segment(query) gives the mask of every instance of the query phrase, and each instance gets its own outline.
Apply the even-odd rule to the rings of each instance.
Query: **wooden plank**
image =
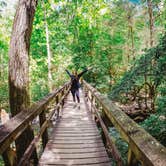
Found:
[[[74,118],[73,115],[63,115],[62,119],[64,120],[77,120],[81,118],[83,118],[83,120],[85,120],[92,121],[90,117],[90,116],[87,115],[89,114],[77,114],[79,115],[74,115]],[[87,116],[88,116],[88,117],[87,118]],[[71,119],[71,118],[72,118],[73,119]]]
[[[64,124],[60,124],[59,126],[60,128],[65,127],[71,128],[75,127],[82,128],[90,128],[97,127],[95,125],[91,124],[91,125],[83,123],[82,124],[78,123],[80,124],[76,123],[68,123]]]
[[[93,136],[99,136],[98,132],[97,134],[95,133],[88,133],[78,134],[80,133],[74,134],[69,134],[71,133],[63,134],[56,134],[56,133],[52,136],[59,137],[80,137]]]
[[[89,164],[92,166],[111,166],[111,162],[103,162],[105,163],[93,164]],[[88,165],[80,164],[82,165],[77,165],[80,166],[86,166]]]
[[[83,132],[81,131],[56,131],[56,134],[77,134],[82,135]],[[87,133],[84,133],[89,135],[90,134],[94,134],[97,135],[95,134],[99,135],[99,133],[94,131],[90,131],[92,132],[88,131],[90,132],[84,131]]]
[[[91,164],[88,166],[106,166],[111,166],[111,162],[103,162],[105,163],[95,164]],[[54,164],[44,164],[44,166],[52,166],[56,164]],[[87,165],[81,164],[82,165],[78,164],[76,165],[79,166],[87,166],[89,165],[85,164]],[[57,166],[57,164],[55,165]],[[43,165],[42,164],[42,166],[43,166]]]
[[[62,127],[68,126],[69,127],[73,127],[77,126],[82,127],[90,127],[93,126],[91,127],[95,126],[93,127],[97,126],[95,124],[86,122],[85,124],[85,122],[77,121],[64,122],[62,121],[63,124],[59,125]]]
[[[47,146],[51,149],[52,148],[70,149],[77,149],[88,148],[92,148],[103,147],[103,143],[89,144],[55,144],[51,143],[50,145],[49,142]]]
[[[92,158],[107,157],[108,157],[107,153],[104,151],[100,152],[86,153],[79,153],[72,155],[74,154],[69,154],[69,153],[67,154],[63,153],[65,154],[51,153],[52,152],[46,153],[48,154],[44,156],[44,154],[42,157],[40,161],[49,160],[50,158],[55,159],[59,159],[57,158],[64,159],[81,159]]]
[[[54,132],[62,132],[60,131],[67,132],[73,132],[71,131],[77,132],[75,131],[82,132],[100,132],[96,129],[98,128],[68,128],[64,127],[66,128],[59,128]]]
[[[100,158],[95,157],[97,158],[93,158],[77,159],[63,159],[57,158],[59,159],[51,158],[48,160],[40,161],[39,164],[41,166],[43,164],[52,164],[67,165],[75,165],[82,164],[86,165],[91,164],[97,164],[110,162],[110,159],[107,157],[98,157]]]
[[[71,118],[67,120],[65,119],[66,120],[62,119],[60,120],[61,122],[66,123],[75,123],[75,122],[79,124],[79,123],[84,124],[91,124],[95,125],[95,123],[89,120],[79,118],[75,119],[72,119],[72,116]]]
[[[95,125],[94,121],[93,121],[83,118],[72,119],[72,117],[69,119],[61,119],[61,122],[66,123],[71,123],[75,122],[83,124],[82,123],[90,124],[94,124]]]
[[[74,154],[87,153],[100,152],[105,151],[104,145],[103,147],[94,147],[90,148],[78,149],[73,149],[75,148],[68,150],[70,149],[66,149],[62,148],[63,149],[55,147],[54,150],[52,147],[50,150],[50,147],[46,147],[44,153],[43,152],[43,156],[45,152],[46,155],[48,152],[54,153],[57,154],[55,153],[64,154],[72,154],[76,155]]]
[[[89,119],[90,121],[90,114],[82,112],[78,112],[80,113],[74,113],[74,117],[73,117],[73,113],[69,114],[71,113],[65,114],[64,114],[62,118],[65,119],[67,119],[69,117],[78,118],[83,117],[85,117]],[[88,117],[86,116],[89,115]]]
[[[61,139],[55,139],[51,141],[50,139],[49,143],[58,144],[68,144],[66,143],[71,144],[83,144],[81,143],[86,144],[87,142],[87,144],[102,143],[103,143],[101,139],[93,140],[87,140],[81,139],[83,140],[78,139],[80,140],[70,139],[65,140]]]
[[[57,139],[60,140],[67,140],[65,139],[72,140],[83,140],[81,141],[86,140],[92,140],[101,139],[101,136],[88,136],[84,137],[56,137],[56,141]],[[55,137],[51,136],[50,139],[50,141],[55,139]]]
[[[63,127],[60,125],[56,125],[59,127],[57,128],[58,127],[54,127],[58,129],[56,130],[97,130],[98,131],[96,126],[80,126],[80,128],[79,128],[76,126],[71,127],[67,126],[63,126]]]
[[[89,114],[85,113],[76,113],[73,117],[73,113],[71,114],[63,114],[65,115],[61,118],[65,119],[69,119],[71,117],[74,119],[81,118],[83,118],[81,117],[88,119],[89,121],[90,119],[91,121],[90,116],[86,116]]]
[[[80,136],[80,137],[85,136],[96,136],[96,137],[101,135],[97,132],[96,132],[93,130],[87,132],[85,131],[86,132],[82,131],[77,132],[79,131],[73,131],[69,130],[71,131],[59,131],[53,134],[52,136],[62,137],[61,136],[61,135],[65,135],[67,138],[67,136],[71,137]]]

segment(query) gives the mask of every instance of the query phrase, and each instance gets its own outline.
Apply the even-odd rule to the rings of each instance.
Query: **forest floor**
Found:
[[[132,102],[124,104],[115,102],[115,104],[119,107],[131,118],[138,123],[138,122],[142,122],[143,121],[148,117],[149,117],[151,113],[150,112],[150,102],[148,102],[148,107],[146,108],[144,103],[143,105],[143,101],[140,105],[135,101]]]

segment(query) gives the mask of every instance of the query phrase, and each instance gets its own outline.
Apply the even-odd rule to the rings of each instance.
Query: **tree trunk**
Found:
[[[133,58],[133,60],[135,60],[135,56],[134,53],[135,55],[134,46],[135,48],[134,43],[134,38],[133,23],[133,19],[131,14],[131,10],[128,9],[130,13],[129,12],[127,16],[128,22],[128,40],[131,40],[131,44],[130,49],[131,50],[129,54],[130,54],[132,55],[128,55],[128,63],[130,59],[130,56],[134,57]]]
[[[28,108],[30,104],[29,91],[29,58],[30,40],[32,29],[33,22],[35,11],[37,4],[37,0],[19,0],[19,1],[14,20],[11,38],[10,44],[9,57],[9,94],[10,98],[9,98],[11,114],[14,116],[20,112]],[[16,141],[17,160],[19,161],[25,150],[26,149],[33,138],[34,137],[33,132],[30,126],[19,136],[19,137]],[[34,161],[37,165],[37,155],[36,150],[35,150],[32,156],[34,160]]]
[[[134,25],[130,26],[131,35],[131,39],[132,45],[131,43],[132,54],[133,60],[135,60],[135,56],[134,45],[134,37],[133,26]]]
[[[75,22],[74,27],[74,34],[73,43],[77,44],[78,43],[79,33],[79,29],[78,24],[79,23]],[[77,0],[73,2],[75,3],[73,4],[74,6],[73,11],[74,15],[73,20],[74,20],[76,16],[75,13],[77,12],[78,4]]]
[[[3,83],[2,85],[3,81],[2,75],[3,71],[3,68],[2,63],[3,65],[2,59],[3,61],[2,54],[1,52],[0,55],[0,87],[2,87]],[[0,112],[1,114],[1,110],[3,102],[1,100],[0,102]]]
[[[1,78],[2,79],[3,68],[2,64],[3,66],[3,60],[2,53],[0,53],[0,79],[2,82]]]
[[[154,41],[154,21],[153,10],[152,1],[151,0],[147,0],[148,7],[149,21],[150,36],[150,46],[153,47]]]
[[[145,56],[145,60],[144,64],[145,62],[144,73],[144,78],[145,92],[145,96],[144,101],[146,110],[148,108],[147,101],[147,95],[148,91],[147,86],[147,70],[146,66],[147,66],[146,58]]]
[[[46,8],[44,12],[45,25],[46,37],[46,42],[47,52],[47,56],[48,60],[47,58],[48,63],[47,61],[48,65],[48,82],[49,92],[53,91],[52,90],[52,81],[51,66],[51,53],[50,48],[49,37],[49,33],[47,21],[46,14]]]
[[[150,36],[150,47],[153,47],[154,43],[154,20],[153,11],[153,7],[152,0],[147,0],[148,7],[149,21]],[[152,97],[150,97],[151,101],[151,108],[153,112],[154,110],[154,103],[153,96],[149,95]],[[153,63],[151,62],[150,70],[150,74],[152,74]],[[150,76],[150,84],[151,88],[153,85],[152,84],[152,80]]]

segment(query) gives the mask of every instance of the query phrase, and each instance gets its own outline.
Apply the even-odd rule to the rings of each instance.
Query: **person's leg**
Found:
[[[73,98],[74,103],[75,101],[75,90],[71,90],[71,91]]]
[[[80,101],[79,90],[76,90],[76,92],[77,102],[80,103]]]

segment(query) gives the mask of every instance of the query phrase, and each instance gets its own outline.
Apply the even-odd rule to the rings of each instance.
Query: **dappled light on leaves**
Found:
[[[69,80],[65,70],[80,72],[89,67],[93,67],[83,78],[104,95],[107,96],[131,118],[136,122],[140,123],[146,130],[160,142],[165,146],[166,134],[166,117],[165,113],[166,103],[166,31],[166,0],[124,0],[100,0],[96,1],[92,0],[37,0],[23,1],[26,3],[18,3],[24,0],[0,0],[0,98],[0,113],[7,112],[9,117],[34,103],[62,85]],[[65,124],[65,127],[73,126],[77,128],[78,120],[74,120]],[[28,7],[28,2],[33,2],[37,6]],[[85,123],[88,121],[87,116],[80,119]],[[20,6],[28,9],[21,13]],[[70,112],[67,117],[73,116],[76,113]],[[16,9],[18,10],[17,16],[14,20]],[[124,118],[119,116],[119,121]],[[119,141],[119,146],[124,144]],[[12,110],[17,110],[14,114]],[[116,138],[116,133],[112,133]],[[123,149],[125,154],[125,144]],[[48,158],[53,154],[48,154]],[[72,166],[72,162],[67,164]]]

